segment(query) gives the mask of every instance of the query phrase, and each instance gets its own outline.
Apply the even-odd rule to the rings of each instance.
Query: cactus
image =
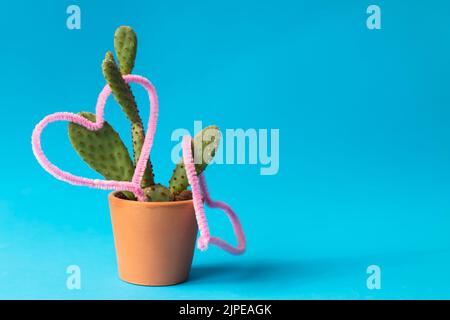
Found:
[[[104,76],[111,88],[113,95],[132,124],[132,128],[131,128],[134,164],[136,164],[139,158],[145,137],[145,133],[142,121],[140,117],[135,99],[130,87],[123,79],[121,74],[116,64],[112,52],[107,52],[104,60],[102,66]],[[149,162],[145,170],[142,182],[142,187],[146,187],[154,184],[154,177],[151,163]]]
[[[193,198],[192,193],[190,190],[183,190],[183,191],[176,195],[175,194],[174,200],[176,201],[180,201],[191,200]]]
[[[137,105],[133,94],[129,85],[123,80],[122,75],[116,64],[113,54],[109,50],[105,56],[102,66],[103,74],[109,85],[115,98],[119,104],[129,120],[133,123],[142,122],[139,115]]]
[[[122,26],[117,29],[115,33],[114,40],[114,47],[119,61],[120,71],[122,75],[131,74],[132,70],[134,66],[137,49],[137,38],[136,34],[133,29],[127,26]]]
[[[127,181],[131,181],[134,171],[134,166],[127,149],[117,132],[112,128],[110,124],[105,121],[103,127],[97,131],[91,131],[82,126],[72,123],[69,124],[68,132],[70,141],[79,156],[92,168],[101,174],[105,178],[110,180]],[[87,112],[80,112],[79,114],[90,121],[95,122],[95,115]],[[130,192],[124,194],[130,199],[135,198]]]
[[[78,154],[88,165],[109,180],[126,181],[131,181],[133,176],[136,164],[140,156],[145,137],[145,131],[132,90],[123,78],[123,75],[130,74],[134,66],[137,47],[137,36],[130,27],[121,27],[116,30],[114,38],[114,46],[120,66],[118,66],[111,52],[107,52],[102,64],[103,74],[112,91],[114,97],[131,123],[131,131],[133,155],[133,160],[129,155],[128,150],[116,131],[106,121],[101,129],[95,131],[91,131],[79,125],[73,123],[69,124],[68,131],[71,143]],[[147,201],[159,202],[192,200],[192,192],[186,189],[189,184],[184,166],[183,160],[177,165],[169,182],[169,187],[154,182],[153,169],[149,159],[141,184]],[[208,126],[194,137],[192,144],[193,157],[196,162],[195,167],[198,174],[202,173],[213,158],[220,142],[220,132],[216,126]],[[136,196],[126,190],[116,195],[123,199],[136,200]],[[95,123],[95,115],[91,113],[81,112],[80,115]]]
[[[144,189],[144,193],[146,196],[148,201],[157,202],[163,202],[172,201],[174,200],[174,196],[168,188],[160,184],[158,184],[145,188]]]
[[[202,173],[213,158],[220,142],[220,132],[217,126],[208,126],[195,136],[192,143],[193,156],[196,163],[195,166],[197,174]],[[172,193],[177,195],[184,191],[189,185],[183,161],[181,160],[174,169],[172,176],[169,182],[169,187]]]

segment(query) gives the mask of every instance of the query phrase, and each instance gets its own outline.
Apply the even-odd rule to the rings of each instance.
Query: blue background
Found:
[[[0,187],[0,298],[134,298],[143,299],[270,298],[377,299],[450,298],[450,106],[450,34],[448,1],[374,1],[382,9],[382,29],[371,31],[366,26],[368,1],[261,1],[114,1],[27,1],[9,1],[0,12],[1,101],[0,118],[2,183]],[[54,179],[39,167],[31,152],[30,137],[34,125],[47,114],[58,111],[94,110],[96,97],[104,84],[100,65],[106,51],[113,49],[113,35],[118,25],[131,25],[138,33],[139,47],[135,72],[150,78],[157,88],[162,111],[152,156],[158,181],[167,182],[171,172],[170,152],[175,143],[169,137],[175,128],[193,129],[194,119],[225,128],[280,128],[280,169],[277,175],[261,176],[257,165],[214,165],[206,173],[213,196],[230,202],[241,218],[248,240],[248,251],[244,256],[234,257],[214,247],[205,253],[196,251],[190,281],[177,286],[156,288],[130,285],[118,280],[106,192],[74,187]],[[78,174],[96,176],[72,151],[64,124],[54,124],[43,134],[44,148],[55,163]],[[128,122],[112,98],[107,106],[107,118],[128,139]],[[222,214],[209,210],[212,232],[233,242],[231,228]],[[66,7],[72,3],[81,6],[82,30],[66,29]],[[66,289],[66,267],[73,264],[81,267],[82,290]],[[382,268],[381,290],[368,290],[366,268],[374,263]],[[144,91],[134,86],[144,119],[147,115]]]

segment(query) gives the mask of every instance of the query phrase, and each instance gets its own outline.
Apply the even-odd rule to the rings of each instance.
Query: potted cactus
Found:
[[[200,228],[199,249],[206,249],[208,243],[214,244],[234,254],[241,254],[245,248],[245,239],[238,219],[229,206],[221,202],[216,202],[210,198],[202,173],[213,158],[220,142],[220,130],[215,126],[206,127],[192,139],[188,137],[183,138],[183,157],[176,166],[167,186],[156,183],[151,162],[149,157],[156,126],[158,107],[156,91],[149,81],[143,77],[131,74],[135,61],[137,49],[137,34],[129,27],[122,26],[115,31],[114,46],[118,62],[117,64],[112,52],[107,52],[102,64],[102,71],[107,84],[98,97],[96,113],[82,112],[75,114],[63,112],[53,114],[43,119],[35,128],[32,138],[33,151],[40,164],[56,178],[77,185],[84,185],[97,188],[115,190],[108,195],[120,279],[131,283],[143,285],[171,285],[187,280],[192,261],[197,233]],[[45,126],[54,121],[69,121],[68,132],[70,141],[76,152],[89,166],[103,176],[106,180],[92,179],[75,176],[56,167],[45,156],[41,146],[40,136]],[[228,214],[238,238],[238,246],[235,248],[218,238],[210,236],[203,208],[205,202],[210,206],[221,208]],[[107,98],[111,93],[122,109],[131,125],[132,157],[120,137],[109,123],[104,120],[104,106]],[[129,82],[139,83],[148,91],[150,97],[151,111],[146,132]],[[193,190],[187,190],[190,184]]]

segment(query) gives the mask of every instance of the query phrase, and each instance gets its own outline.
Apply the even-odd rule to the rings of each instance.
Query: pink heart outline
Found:
[[[33,130],[32,139],[32,146],[33,152],[41,166],[48,172],[56,178],[62,181],[75,185],[107,190],[126,191],[134,192],[140,202],[145,200],[144,193],[140,185],[153,143],[158,115],[158,101],[156,91],[154,87],[148,79],[138,75],[126,75],[122,78],[128,83],[132,82],[137,83],[144,87],[149,94],[150,110],[150,114],[143,146],[140,157],[136,166],[133,176],[132,181],[121,181],[98,179],[92,179],[74,175],[73,174],[62,170],[48,160],[41,146],[41,135],[45,127],[52,122],[65,121],[78,124],[92,131],[98,130],[102,128],[104,123],[104,109],[107,99],[111,93],[110,87],[107,83],[98,97],[96,107],[96,123],[92,122],[77,114],[66,112],[58,112],[47,116],[39,122]]]
[[[234,255],[239,255],[244,253],[246,249],[246,239],[240,222],[237,216],[231,207],[225,202],[213,200],[210,195],[207,187],[206,180],[203,173],[197,176],[191,148],[192,142],[192,138],[189,136],[184,136],[182,142],[183,160],[189,183],[191,187],[196,218],[200,233],[200,236],[197,242],[198,248],[203,251],[207,250],[209,242],[210,243]],[[235,247],[231,245],[219,237],[211,236],[210,233],[206,217],[202,197],[209,208],[219,208],[226,214],[233,228],[237,241],[237,246]]]

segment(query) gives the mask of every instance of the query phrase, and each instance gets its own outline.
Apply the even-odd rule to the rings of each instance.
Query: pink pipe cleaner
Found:
[[[96,179],[91,179],[74,175],[59,168],[48,160],[43,151],[41,144],[41,135],[45,127],[51,123],[61,121],[72,122],[82,126],[91,131],[96,131],[102,128],[104,123],[104,109],[107,99],[112,92],[108,84],[101,91],[97,100],[96,111],[96,122],[92,122],[77,114],[65,112],[57,112],[46,117],[37,124],[33,131],[32,138],[32,148],[35,156],[42,167],[57,179],[75,185],[107,190],[126,191],[134,192],[139,201],[145,201],[145,195],[140,185],[153,144],[158,116],[158,101],[155,88],[148,79],[138,75],[124,75],[124,80],[128,83],[132,82],[137,83],[144,87],[148,93],[151,107],[147,130],[140,156],[133,175],[132,181],[120,181]],[[235,213],[226,203],[212,200],[208,192],[204,176],[197,177],[193,163],[191,148],[191,138],[186,135],[183,139],[183,157],[189,182],[192,188],[194,208],[201,236],[198,241],[198,246],[202,251],[207,248],[209,242],[233,254],[240,254],[244,252],[246,244],[242,227]],[[231,222],[238,241],[238,247],[234,247],[219,238],[211,237],[203,208],[202,195],[207,205],[213,208],[221,208],[228,216]]]
[[[241,225],[237,216],[229,205],[223,202],[213,200],[208,191],[204,175],[197,176],[193,159],[191,147],[192,138],[188,136],[184,136],[182,141],[183,159],[189,183],[192,190],[194,207],[197,221],[200,232],[200,237],[198,240],[198,248],[203,251],[207,249],[209,243],[221,248],[230,253],[238,255],[244,253],[246,246],[246,239]],[[231,223],[239,245],[235,248],[220,238],[211,236],[204,210],[202,195],[208,207],[222,209],[227,215]]]
[[[138,83],[144,87],[148,93],[151,107],[148,125],[148,133],[145,138],[143,147],[131,182],[125,181],[120,181],[95,179],[91,179],[77,176],[62,170],[50,162],[43,152],[40,138],[45,127],[52,122],[67,121],[78,124],[92,131],[100,130],[103,126],[104,120],[104,109],[106,101],[111,93],[109,85],[105,86],[99,95],[96,107],[96,122],[94,123],[77,114],[65,112],[60,112],[49,115],[39,122],[35,128],[32,135],[32,145],[33,151],[38,161],[44,169],[56,178],[74,185],[85,186],[94,188],[119,191],[124,190],[133,192],[137,197],[139,201],[145,201],[145,196],[140,184],[152,146],[155,132],[158,113],[158,101],[155,89],[151,82],[143,77],[136,75],[127,75],[123,77],[127,83],[132,82]]]

